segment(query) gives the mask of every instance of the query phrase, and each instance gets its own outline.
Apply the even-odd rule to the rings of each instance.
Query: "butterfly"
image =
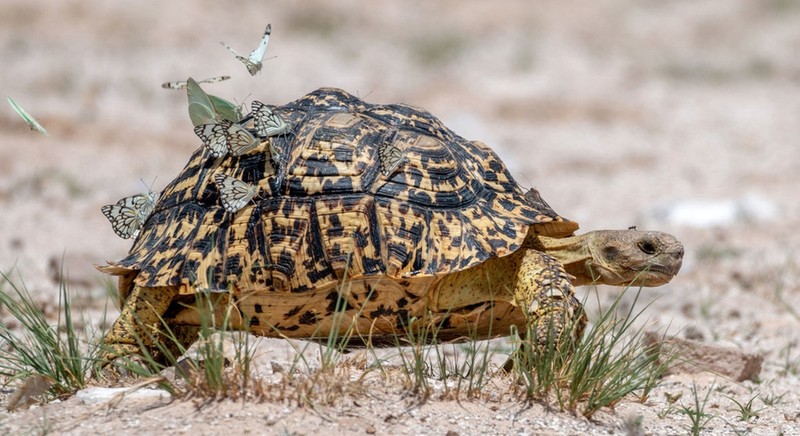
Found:
[[[23,119],[30,127],[32,130],[36,131],[41,134],[46,136],[49,134],[44,127],[34,118],[29,114],[22,108],[9,96],[7,99],[12,107]]]
[[[404,157],[402,150],[395,146],[388,144],[383,144],[378,151],[380,162],[380,170],[386,177],[390,176],[400,165]]]
[[[151,214],[159,197],[159,193],[150,190],[145,194],[140,194],[122,198],[115,204],[122,206],[132,208],[137,210],[143,218],[142,223]]]
[[[255,76],[262,68],[262,62],[264,58],[271,33],[271,24],[268,24],[266,28],[259,46],[248,55],[247,59],[238,53],[225,43],[221,41],[221,44],[234,54],[238,60],[244,63],[251,76]]]
[[[178,90],[187,88],[189,82],[185,81],[175,81],[169,82],[162,83],[161,87],[165,89],[169,89]],[[218,76],[195,82],[198,83],[215,83],[231,79],[231,76]]]
[[[242,117],[238,106],[222,98],[207,94],[194,79],[189,78],[186,83],[188,102],[188,110],[191,121],[195,127],[201,125],[212,124],[222,120],[227,120],[233,122],[239,122]]]
[[[152,212],[156,203],[158,198],[158,194],[151,191],[146,194],[136,195],[122,198],[116,204],[103,206],[101,210],[111,223],[113,231],[121,238],[126,239],[137,236],[141,227]]]
[[[248,204],[256,194],[258,187],[229,176],[222,174],[216,174],[214,178],[217,188],[220,193],[220,200],[226,211],[234,213]]]
[[[267,137],[280,135],[289,131],[289,126],[279,115],[274,113],[270,107],[258,101],[253,101],[251,106],[252,110],[256,134],[262,137]]]
[[[211,154],[214,158],[218,158],[224,155],[228,150],[227,130],[226,126],[221,123],[210,123],[196,126],[194,130],[197,136],[202,140],[204,145],[209,149]]]
[[[260,145],[260,141],[247,130],[239,125],[231,123],[228,121],[224,121],[219,124],[225,127],[227,136],[227,148],[233,156],[239,156],[248,152],[256,148]]]

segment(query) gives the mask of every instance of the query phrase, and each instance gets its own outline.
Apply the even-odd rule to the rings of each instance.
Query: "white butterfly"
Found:
[[[289,131],[289,126],[279,115],[274,113],[268,106],[258,101],[253,101],[251,106],[252,110],[256,133],[261,137],[267,137],[280,135]]]
[[[380,162],[380,170],[386,177],[390,176],[399,166],[402,162],[404,157],[402,150],[395,146],[388,144],[383,144],[378,151]]]
[[[150,190],[147,194],[136,195],[122,198],[116,204],[103,206],[101,210],[111,223],[115,233],[122,238],[126,239],[137,236],[141,227],[152,212],[156,203],[158,198],[158,194]]]
[[[115,204],[127,207],[137,210],[142,217],[142,223],[151,214],[159,197],[159,193],[150,190],[145,194],[140,194],[122,198]]]
[[[228,121],[224,121],[219,124],[225,126],[227,135],[227,147],[231,154],[235,156],[239,156],[248,152],[256,148],[260,145],[260,141],[247,130],[239,125],[231,123]]]
[[[218,158],[222,156],[228,151],[227,128],[223,123],[210,123],[196,126],[194,130],[197,136],[202,140],[204,145],[209,149],[213,157]]]
[[[271,24],[268,24],[261,41],[258,47],[250,53],[247,59],[238,53],[225,43],[221,41],[221,44],[234,54],[238,60],[244,63],[251,76],[255,76],[262,68],[262,62],[264,58],[271,33]]]
[[[248,204],[256,194],[258,187],[229,176],[222,174],[216,174],[214,178],[215,182],[220,193],[220,199],[222,204],[227,211],[232,213],[236,212]]]
[[[165,89],[171,89],[178,90],[187,88],[188,82],[186,81],[175,81],[169,82],[162,83],[161,87]],[[231,78],[231,76],[218,76],[199,81],[197,81],[198,84],[203,83],[214,83],[223,81],[227,80]]]
[[[12,107],[23,119],[30,127],[32,130],[36,131],[41,134],[46,136],[49,134],[44,127],[34,118],[29,114],[21,107],[9,96],[7,99]]]

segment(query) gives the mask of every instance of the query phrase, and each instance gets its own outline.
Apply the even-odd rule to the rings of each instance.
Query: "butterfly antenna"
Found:
[[[240,104],[237,99],[234,98],[234,100],[240,108],[240,110],[243,106],[244,108],[245,102],[252,94],[253,93],[249,93],[243,100]]]
[[[152,187],[153,187],[157,178],[157,176],[155,176],[152,182],[149,186],[144,181],[141,177],[140,180],[143,184],[148,190],[148,192],[152,191]]]

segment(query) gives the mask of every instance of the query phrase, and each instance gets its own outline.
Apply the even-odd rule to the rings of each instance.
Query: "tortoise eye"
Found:
[[[645,241],[641,241],[638,245],[639,248],[646,254],[651,255],[655,254],[657,250],[655,244],[651,241],[647,240]]]

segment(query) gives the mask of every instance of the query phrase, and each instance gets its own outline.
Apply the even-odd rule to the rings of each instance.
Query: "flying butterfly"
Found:
[[[233,177],[222,174],[217,174],[214,178],[215,182],[220,193],[221,202],[227,212],[235,213],[248,204],[256,194],[258,187],[237,179]]]
[[[194,130],[197,136],[203,141],[203,145],[207,147],[214,158],[218,158],[222,156],[228,151],[227,128],[223,123],[210,123],[196,126]]]
[[[260,137],[268,137],[280,135],[289,132],[289,125],[278,114],[274,113],[270,107],[258,101],[253,101],[251,106],[256,132]]]
[[[172,82],[168,82],[162,83],[161,87],[165,89],[181,90],[187,88],[188,85],[188,81],[174,81]],[[231,79],[231,76],[218,76],[195,82],[199,84],[202,83],[215,83]]]
[[[247,130],[239,125],[231,123],[228,121],[222,121],[219,125],[225,127],[227,136],[227,148],[233,156],[239,156],[248,152],[256,148],[260,145],[260,141]]]
[[[268,24],[258,47],[251,52],[247,58],[246,58],[238,53],[225,43],[221,41],[221,44],[234,54],[238,60],[244,63],[250,75],[255,76],[262,68],[262,63],[265,55],[271,32],[271,24]]]
[[[384,176],[389,177],[399,166],[402,162],[404,157],[402,150],[395,146],[388,144],[383,144],[378,151],[380,162],[380,169]]]
[[[30,127],[32,131],[33,130],[47,137],[48,133],[44,127],[34,118],[29,114],[21,107],[20,107],[10,96],[6,98],[12,107],[23,119]]]

